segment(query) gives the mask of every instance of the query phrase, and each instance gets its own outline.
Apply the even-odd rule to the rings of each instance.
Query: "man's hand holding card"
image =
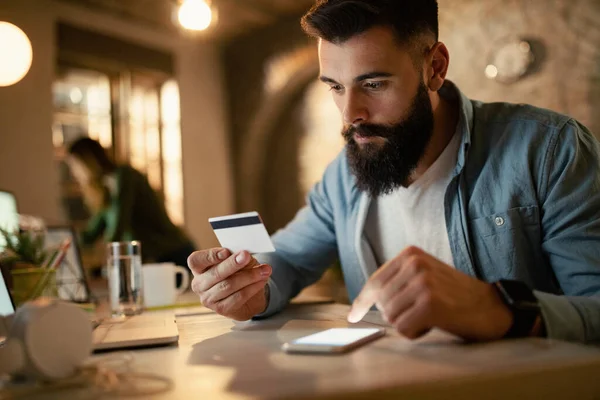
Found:
[[[275,251],[274,247],[258,213],[249,213],[213,218],[209,220],[222,247],[204,250],[193,253],[188,259],[188,264],[194,275],[192,286],[193,291],[199,295],[200,299],[205,306],[222,315],[237,320],[246,320],[264,311],[268,305],[265,291],[266,285],[272,271],[271,266],[267,265],[261,265],[250,255],[257,253]]]

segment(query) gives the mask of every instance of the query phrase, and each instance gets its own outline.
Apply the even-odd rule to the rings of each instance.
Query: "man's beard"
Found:
[[[408,186],[410,177],[424,153],[433,133],[433,112],[426,86],[421,82],[407,117],[400,123],[390,126],[367,124],[346,127],[342,133],[346,141],[347,156],[350,167],[357,179],[357,185],[360,190],[368,192],[374,197],[384,194],[388,194],[400,186]],[[357,144],[353,137],[355,132],[364,137],[381,137],[386,139],[383,145],[376,143],[366,143],[361,146]]]

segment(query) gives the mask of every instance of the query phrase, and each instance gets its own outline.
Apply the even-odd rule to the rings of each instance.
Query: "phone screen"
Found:
[[[360,340],[373,335],[378,334],[381,330],[377,328],[335,328],[324,331],[297,339],[290,343],[294,345],[337,346],[346,346]]]

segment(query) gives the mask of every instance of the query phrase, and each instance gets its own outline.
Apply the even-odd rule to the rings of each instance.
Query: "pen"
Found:
[[[69,248],[71,244],[71,239],[65,239],[61,244],[58,251],[54,257],[49,265],[44,269],[46,270],[44,274],[40,279],[28,298],[28,300],[34,299],[39,296],[47,284],[50,274],[53,271],[58,267],[63,260],[66,255]]]

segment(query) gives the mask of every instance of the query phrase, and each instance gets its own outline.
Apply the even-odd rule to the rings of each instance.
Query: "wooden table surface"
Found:
[[[280,350],[281,344],[292,339],[332,327],[347,327],[345,319],[350,306],[338,304],[296,304],[270,319],[237,323],[204,309],[190,309],[191,315],[177,318],[180,335],[178,346],[132,350],[134,371],[150,372],[171,378],[174,382],[174,390],[164,394],[145,398],[164,399],[330,398],[349,399],[359,398],[462,399],[600,399],[600,348],[542,339],[524,339],[481,344],[466,344],[454,337],[440,331],[434,331],[418,341],[409,341],[389,329],[385,337],[345,355],[289,355]],[[376,312],[370,312],[357,327],[387,326]],[[40,398],[67,398],[71,400],[88,398],[85,391],[68,394],[62,393],[56,397],[49,395]],[[96,355],[96,359],[108,355]]]

